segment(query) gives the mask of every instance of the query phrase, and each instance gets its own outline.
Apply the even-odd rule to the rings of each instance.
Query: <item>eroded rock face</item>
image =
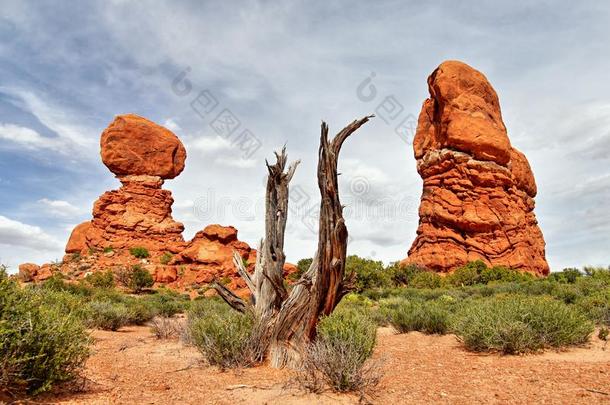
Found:
[[[80,279],[93,272],[111,270],[117,273],[137,264],[149,271],[156,282],[197,295],[201,287],[214,281],[222,282],[238,292],[246,293],[244,282],[238,274],[233,263],[233,251],[237,251],[252,272],[256,258],[256,251],[244,242],[238,240],[238,230],[230,226],[210,225],[196,234],[191,241],[184,241],[182,234],[185,226],[172,218],[172,205],[174,201],[170,191],[162,189],[165,179],[173,178],[183,170],[186,154],[184,147],[178,138],[168,130],[144,118],[133,115],[124,115],[117,117],[103,133],[101,141],[101,155],[104,162],[123,184],[119,189],[106,192],[94,203],[92,220],[84,222],[74,228],[66,246],[66,254],[60,264],[37,266],[33,264],[23,264],[20,268],[20,276],[24,282],[45,280],[58,271],[74,279]],[[130,252],[130,248],[143,247],[150,253],[148,258],[136,258]],[[287,263],[286,273],[294,271]]]
[[[423,104],[413,145],[418,171],[424,182],[419,213],[420,219],[417,235],[404,262],[420,264],[439,272],[448,272],[470,261],[481,259],[489,265],[503,265],[540,275],[548,274],[549,268],[545,258],[545,243],[534,213],[534,198],[538,190],[526,156],[511,146],[501,115],[498,96],[483,74],[461,62],[449,61],[440,65],[428,79],[430,97]]]
[[[162,189],[163,180],[157,176],[119,176],[122,185],[119,189],[104,193],[94,204],[93,213],[92,229],[87,230],[88,244],[101,248],[111,247],[117,249],[138,246],[144,247],[150,250],[166,250],[176,253],[184,241],[182,235],[184,228],[183,224],[174,220],[171,215],[173,200],[170,191]]]
[[[113,173],[119,176],[132,175],[138,175],[157,176],[163,179],[169,179],[174,178],[180,174],[185,167],[186,151],[178,137],[167,129],[135,114],[118,115],[114,120],[103,132],[101,138],[101,156],[104,163]]]

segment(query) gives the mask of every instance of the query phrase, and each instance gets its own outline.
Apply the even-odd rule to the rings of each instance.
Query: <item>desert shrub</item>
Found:
[[[164,265],[166,265],[172,260],[173,256],[171,253],[167,252],[166,252],[161,256],[160,261],[160,263]]]
[[[298,281],[303,274],[308,270],[313,260],[312,258],[303,258],[305,259],[300,259],[297,263],[297,271],[289,275],[289,279],[292,281]]]
[[[515,295],[475,300],[464,306],[458,313],[452,328],[468,349],[475,351],[496,351],[511,354],[537,351],[546,348],[557,348],[586,342],[593,329],[592,323],[578,310],[550,297],[527,297]]]
[[[477,266],[472,264],[480,263],[484,266],[486,265],[482,262],[473,262],[458,268],[446,278],[447,283],[454,286],[469,286],[474,285],[480,282],[481,273],[478,271],[480,270]]]
[[[598,336],[598,337],[600,340],[607,341],[610,334],[610,330],[606,327],[602,327],[599,329]]]
[[[355,255],[347,256],[345,270],[346,274],[352,274],[352,272],[356,274],[355,283],[357,291],[361,291],[374,288],[381,288],[391,286],[391,278],[389,273],[381,261],[376,261],[369,259],[361,258]]]
[[[94,292],[92,288],[82,283],[72,283],[65,281],[64,277],[61,273],[56,273],[51,277],[43,282],[41,288],[48,290],[62,292],[67,292],[71,294],[83,297],[90,297]]]
[[[77,376],[90,353],[89,348],[91,341],[82,323],[77,315],[63,311],[61,305],[54,305],[52,300],[47,300],[45,295],[55,293],[41,288],[35,289],[23,289],[0,273],[0,391],[17,392],[25,390],[34,394],[47,390],[57,383],[68,381]]]
[[[397,299],[380,304],[385,307],[388,315],[389,322],[396,331],[400,333],[404,333],[412,331],[417,331],[429,334],[445,334],[449,330],[450,322],[450,312],[446,309],[441,302],[433,301],[409,301],[402,299]]]
[[[126,300],[125,304],[127,307],[127,318],[126,323],[130,325],[142,325],[151,320],[159,313],[155,307],[145,300],[139,299]]]
[[[129,311],[126,305],[121,303],[115,303],[107,301],[91,301],[88,305],[88,312],[87,325],[90,327],[106,330],[115,331],[129,323]]]
[[[154,317],[150,323],[151,331],[157,339],[171,339],[180,336],[180,326],[177,320],[172,318],[166,317]]]
[[[583,271],[586,275],[596,278],[594,277],[602,278],[606,278],[610,277],[610,267],[605,268],[605,267],[587,266],[583,267]]]
[[[547,279],[551,281],[562,283],[574,284],[578,278],[582,277],[584,275],[578,269],[574,268],[566,268],[559,272],[553,272],[548,275]]]
[[[458,287],[463,286],[475,285],[481,282],[481,275],[486,269],[487,271],[487,266],[480,260],[476,260],[478,261],[470,262],[462,266],[457,268],[454,272],[447,276],[446,280],[447,284]]]
[[[377,384],[381,376],[380,369],[375,362],[367,361],[372,355],[376,340],[376,325],[366,312],[352,309],[339,309],[329,316],[322,319],[318,325],[316,340],[310,344],[304,356],[302,368],[299,373],[298,382],[305,388],[311,391],[321,392],[326,386],[337,392],[362,391]]]
[[[440,288],[442,280],[441,276],[431,271],[425,271],[415,274],[412,279],[410,286],[414,288],[423,289],[429,289]]]
[[[109,289],[114,288],[115,284],[113,272],[110,270],[104,272],[98,271],[100,272],[95,272],[86,276],[85,281],[94,287],[99,288],[104,288]]]
[[[480,275],[480,283],[486,284],[493,283],[524,282],[534,280],[535,278],[532,274],[512,269],[502,266],[493,266],[482,271]]]
[[[184,312],[187,308],[190,302],[187,296],[182,295],[174,291],[168,289],[162,288],[155,294],[145,298],[145,300],[158,315],[165,317],[170,317],[178,313]]]
[[[136,293],[138,293],[145,289],[151,287],[154,283],[152,276],[146,269],[139,265],[135,265],[131,267],[131,271],[128,276],[127,286]]]
[[[405,286],[410,285],[413,278],[416,274],[426,271],[428,271],[425,267],[419,266],[415,264],[401,265],[397,262],[387,267],[386,271],[388,272],[391,278],[392,282],[395,286]]]
[[[189,338],[193,345],[197,347],[209,364],[218,366],[222,369],[248,366],[252,364],[252,358],[250,354],[253,317],[249,314],[243,314],[233,310],[226,305],[215,300],[204,300],[196,301],[188,313],[188,321],[187,325]]]
[[[599,324],[610,326],[610,288],[605,288],[607,289],[597,291],[589,296],[582,297],[576,302],[576,306],[580,308],[589,318]]]
[[[135,257],[141,259],[147,258],[150,257],[149,251],[146,248],[142,247],[133,247],[129,249],[130,254]]]

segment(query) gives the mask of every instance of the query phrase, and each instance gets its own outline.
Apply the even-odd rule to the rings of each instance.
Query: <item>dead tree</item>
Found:
[[[285,148],[280,153],[276,153],[276,163],[272,165],[267,164],[269,174],[266,189],[265,237],[260,243],[253,275],[247,272],[239,255],[234,252],[234,262],[241,276],[251,292],[251,301],[245,301],[221,284],[213,285],[220,296],[235,309],[243,312],[252,310],[256,319],[254,334],[256,360],[270,359],[271,365],[276,367],[293,366],[299,363],[302,351],[315,336],[317,324],[321,316],[330,314],[344,295],[352,289],[354,274],[345,275],[346,254],[348,233],[342,213],[343,209],[339,199],[337,163],[340,150],[345,140],[373,116],[367,116],[348,125],[330,141],[328,137],[328,125],[322,122],[317,173],[319,189],[321,195],[318,246],[311,265],[289,293],[283,283],[283,267],[286,259],[283,250],[285,229],[288,212],[288,185],[300,161],[293,162],[286,171],[287,158]]]

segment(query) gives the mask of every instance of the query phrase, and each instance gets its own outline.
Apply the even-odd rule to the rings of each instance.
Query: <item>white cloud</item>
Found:
[[[228,140],[219,136],[212,137],[206,136],[202,136],[192,139],[187,143],[187,147],[191,150],[195,150],[201,152],[208,153],[217,152],[223,150],[229,150],[232,146]]]
[[[38,95],[28,90],[12,88],[0,87],[1,91],[14,97],[13,104],[36,117],[40,123],[56,134],[56,138],[44,137],[33,130],[10,124],[3,124],[0,128],[3,138],[23,145],[29,148],[43,148],[50,149],[71,157],[91,158],[93,154],[97,153],[99,146],[97,138],[90,129],[79,123],[73,118],[79,115],[74,112],[66,110],[61,107],[43,99]]]
[[[41,136],[39,133],[29,128],[11,124],[0,123],[0,139],[3,140],[11,142],[10,143],[19,145],[29,150],[49,149],[58,152],[62,150],[62,143],[60,139]]]
[[[224,166],[229,167],[241,169],[253,168],[257,165],[258,161],[254,159],[245,159],[238,156],[230,156],[228,157],[219,157],[215,159],[214,163]]]
[[[4,216],[0,215],[0,244],[4,245],[20,247],[28,247],[33,249],[50,250],[48,251],[60,249],[64,245],[52,236],[44,232],[40,227],[30,225],[10,219]]]
[[[78,207],[66,201],[60,200],[52,200],[45,198],[38,200],[38,204],[48,213],[55,216],[68,217],[79,215],[85,212],[86,210]]]
[[[484,72],[498,92],[511,141],[528,156],[539,186],[536,212],[549,245],[547,257],[558,265],[584,264],[607,253],[591,243],[605,240],[603,236],[575,237],[590,234],[591,225],[582,219],[587,213],[602,217],[607,194],[593,191],[605,182],[592,183],[587,180],[608,175],[610,108],[603,96],[610,92],[610,81],[602,80],[608,69],[608,5],[561,2],[550,11],[546,5],[483,5],[448,8],[433,4],[381,1],[374,9],[364,4],[346,6],[347,2],[310,4],[291,2],[221,5],[157,4],[147,8],[136,2],[115,0],[112,7],[95,6],[86,11],[95,24],[65,27],[65,20],[82,20],[82,10],[62,4],[47,7],[25,1],[8,2],[2,12],[15,28],[15,35],[2,42],[0,73],[14,74],[5,81],[29,89],[10,93],[58,137],[56,144],[66,155],[97,162],[99,132],[88,131],[86,124],[92,113],[81,106],[95,107],[94,119],[103,126],[119,108],[138,111],[178,132],[190,153],[185,172],[165,187],[175,192],[178,221],[193,216],[187,201],[195,201],[203,188],[214,187],[219,197],[262,194],[264,167],[261,159],[286,142],[290,156],[304,158],[292,185],[301,185],[314,201],[318,199],[315,171],[321,117],[330,124],[332,134],[354,118],[374,112],[384,96],[395,95],[407,114],[417,115],[427,94],[426,77],[443,59],[461,59]],[[376,218],[347,218],[350,234],[356,239],[349,252],[368,255],[373,241],[383,245],[402,240],[400,244],[374,249],[388,261],[403,257],[414,238],[421,181],[417,174],[411,145],[404,144],[394,132],[396,122],[386,123],[380,114],[346,143],[339,161],[342,198],[348,204],[355,196],[372,203],[407,194],[413,198],[407,214],[396,215],[394,228]],[[202,89],[209,89],[219,101],[218,109],[229,108],[264,144],[253,160],[243,160],[227,139],[214,136],[188,104]],[[36,125],[23,124],[39,131],[6,127],[0,141],[31,149],[45,147],[48,133]],[[287,254],[294,260],[314,252],[315,238],[301,243],[297,231],[286,240]],[[193,91],[186,97],[171,93],[172,78],[189,65]],[[377,99],[366,103],[356,96],[356,86],[374,71]],[[254,222],[231,218],[226,220],[255,240],[262,233],[263,217]],[[73,97],[74,110],[58,107],[49,91],[53,86],[62,87],[57,97]],[[424,39],[412,40],[441,20],[444,29],[430,31]],[[23,62],[15,74],[11,69],[15,60]],[[553,25],[538,23],[546,17],[553,19]],[[124,15],[139,15],[139,19],[125,20]],[[46,50],[34,60],[34,51]],[[9,180],[19,184],[20,175]]]
[[[179,124],[172,118],[168,118],[164,123],[163,126],[173,132],[177,132],[181,130],[181,128]]]

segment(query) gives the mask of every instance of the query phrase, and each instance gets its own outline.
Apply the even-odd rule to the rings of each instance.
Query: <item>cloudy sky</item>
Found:
[[[357,117],[376,112],[380,115],[347,141],[340,160],[342,194],[350,236],[349,252],[390,262],[404,257],[415,235],[421,184],[412,154],[409,129],[427,95],[426,78],[438,64],[447,59],[460,59],[485,73],[498,92],[512,143],[526,154],[534,171],[539,189],[536,212],[547,243],[547,257],[553,270],[568,266],[610,265],[610,34],[610,3],[598,2],[469,2],[345,1],[226,2],[46,1],[0,0],[0,260],[13,268],[23,261],[42,262],[59,259],[72,226],[90,218],[92,205],[98,196],[120,184],[99,160],[99,135],[117,114],[134,112],[173,129],[189,150],[184,174],[164,185],[175,195],[174,218],[185,223],[187,239],[210,222],[237,226],[240,239],[255,245],[263,226],[264,159],[286,143],[290,157],[303,160],[292,183],[292,212],[289,219],[286,247],[289,262],[312,255],[315,248],[315,208],[318,203],[315,173],[320,120],[326,120],[334,132]],[[387,99],[400,104],[399,115],[383,114]],[[228,117],[235,125],[217,125]]]

